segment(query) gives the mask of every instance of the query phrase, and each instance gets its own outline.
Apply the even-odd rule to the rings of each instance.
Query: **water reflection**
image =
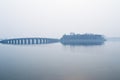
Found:
[[[120,58],[120,51],[119,46],[120,48],[120,42],[118,42],[116,43],[107,41],[104,46],[85,47],[81,46],[71,48],[71,46],[65,46],[58,43],[58,44],[53,45],[35,46],[37,47],[32,46],[26,47],[27,46],[22,47],[16,46],[8,46],[0,45],[0,80],[120,80],[120,75],[119,77],[120,71],[120,62],[119,64]]]
[[[104,45],[104,42],[71,42],[67,43],[61,42],[63,45],[68,46],[66,45],[73,46],[95,46],[100,45]]]

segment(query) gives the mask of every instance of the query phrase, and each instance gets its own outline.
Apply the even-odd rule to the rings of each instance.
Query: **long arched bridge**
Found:
[[[5,39],[0,41],[0,43],[7,44],[45,44],[52,43],[59,42],[59,39],[49,38],[16,38],[12,39]]]

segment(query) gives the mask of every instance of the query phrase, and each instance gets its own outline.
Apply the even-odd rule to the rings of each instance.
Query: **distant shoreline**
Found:
[[[105,39],[110,40],[119,41],[120,39],[120,37],[110,37]]]

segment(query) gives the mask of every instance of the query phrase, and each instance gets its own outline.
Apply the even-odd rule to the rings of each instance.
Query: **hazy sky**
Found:
[[[111,35],[111,37],[116,36],[114,37],[120,36],[120,0],[0,0],[0,38],[4,38],[19,37],[27,37],[25,36],[31,37],[35,36],[46,37],[60,37],[65,33],[75,32],[78,33],[96,33],[103,34],[110,37]]]

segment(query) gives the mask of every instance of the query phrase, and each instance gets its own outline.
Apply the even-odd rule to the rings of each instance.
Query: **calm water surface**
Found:
[[[107,41],[104,45],[96,46],[65,46],[59,43],[54,44],[38,45],[8,45],[0,44],[0,80],[120,80],[120,41],[115,42],[113,41]]]

